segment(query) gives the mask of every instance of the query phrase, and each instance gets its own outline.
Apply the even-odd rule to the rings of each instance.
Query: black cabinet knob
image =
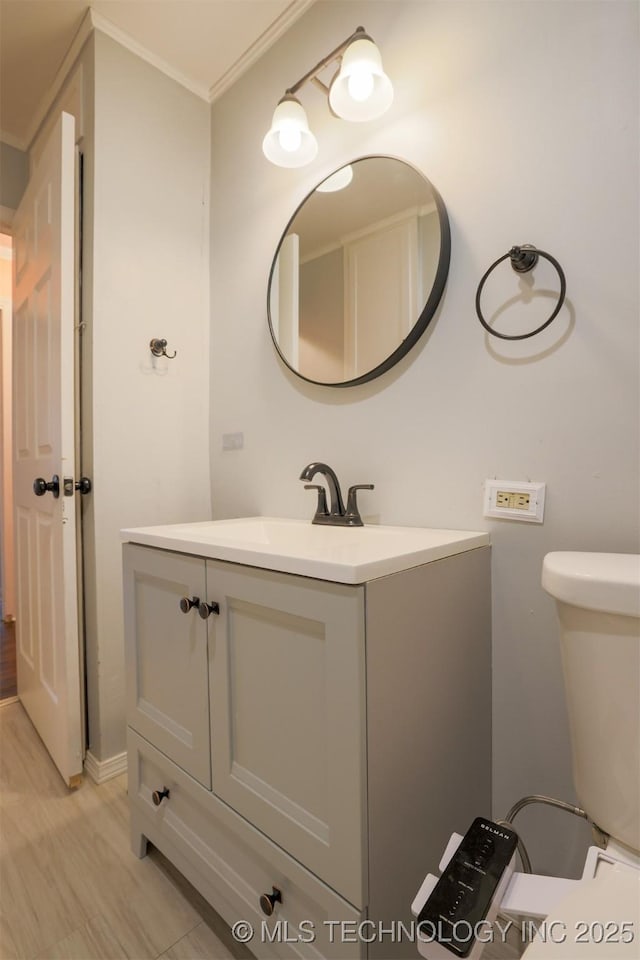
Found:
[[[259,901],[262,912],[267,916],[271,916],[274,911],[276,903],[283,903],[282,895],[280,890],[274,886],[271,894],[262,894]]]
[[[192,598],[184,597],[181,598],[179,603],[180,609],[183,613],[187,613],[194,607],[198,607],[200,603],[199,597],[193,596]]]
[[[161,791],[155,790],[152,794],[152,801],[155,806],[159,806],[164,798],[169,798],[170,794],[169,788],[163,787]]]
[[[220,612],[219,604],[217,602],[209,603],[202,601],[199,605],[198,610],[200,617],[205,620],[212,614],[218,615]]]
[[[33,482],[33,491],[36,496],[42,496],[47,492],[51,492],[55,498],[58,498],[60,494],[60,484],[58,475],[54,475],[51,481],[47,482],[44,478],[38,477]]]

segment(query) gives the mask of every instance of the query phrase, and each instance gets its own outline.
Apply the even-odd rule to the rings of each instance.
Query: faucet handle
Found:
[[[318,491],[318,498],[316,512],[314,520],[320,516],[328,516],[328,511],[325,488],[321,485],[311,484],[305,484],[304,489],[309,490],[309,489]]]
[[[374,484],[358,484],[352,486],[348,489],[347,504],[345,515],[347,525],[354,526],[363,526],[364,524],[360,515],[357,504],[357,491],[361,489],[374,490]]]

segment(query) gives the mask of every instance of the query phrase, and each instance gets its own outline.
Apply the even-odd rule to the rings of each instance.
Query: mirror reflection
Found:
[[[429,181],[409,164],[391,157],[367,157],[348,164],[324,180],[302,203],[290,221],[276,251],[269,280],[268,305],[270,329],[277,349],[286,364],[302,378],[318,383],[339,386],[366,382],[390,368],[414,345],[431,320],[444,290],[450,257],[449,225],[443,202]]]

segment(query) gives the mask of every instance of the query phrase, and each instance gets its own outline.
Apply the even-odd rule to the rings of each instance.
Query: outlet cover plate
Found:
[[[244,444],[244,434],[240,431],[235,433],[226,433],[222,435],[222,447],[223,451],[232,450],[238,450],[243,448]]]
[[[488,517],[538,523],[543,523],[546,484],[542,482],[533,482],[487,479],[485,483],[483,514]]]

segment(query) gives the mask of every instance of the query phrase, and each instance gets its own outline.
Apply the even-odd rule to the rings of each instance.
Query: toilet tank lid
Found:
[[[542,586],[554,598],[578,607],[632,617],[640,617],[640,554],[624,554],[577,552],[553,552],[546,555],[543,562]]]

